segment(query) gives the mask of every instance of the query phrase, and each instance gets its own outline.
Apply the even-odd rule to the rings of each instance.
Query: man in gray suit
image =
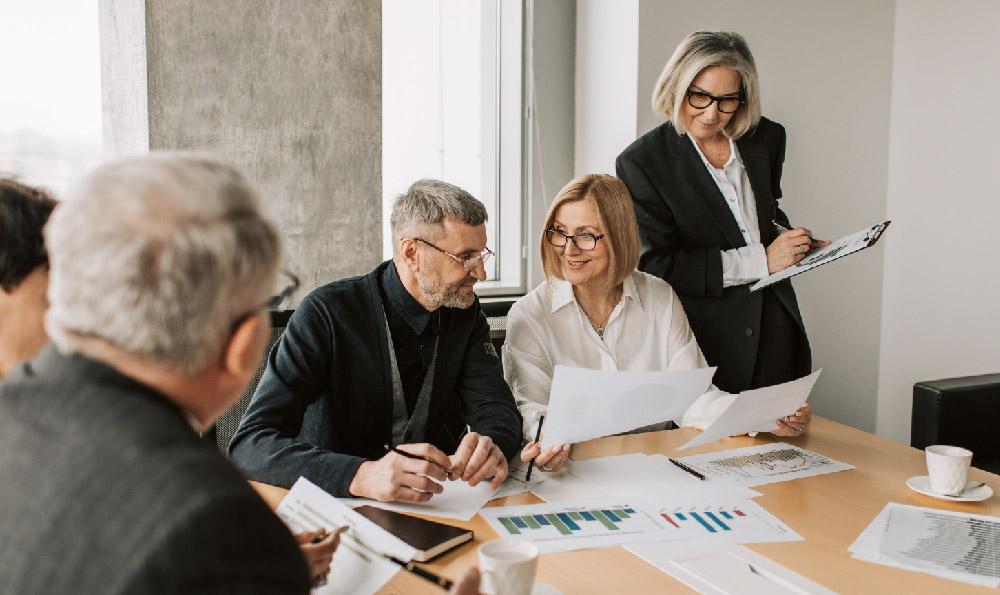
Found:
[[[310,577],[302,554],[289,531],[241,477],[197,432],[209,427],[246,386],[261,357],[269,328],[268,297],[278,278],[280,239],[274,226],[261,216],[254,191],[233,167],[207,158],[169,154],[134,158],[102,166],[85,178],[68,200],[55,210],[46,231],[51,270],[46,326],[53,341],[36,359],[16,367],[0,386],[0,592],[21,595],[87,593],[307,593]]]

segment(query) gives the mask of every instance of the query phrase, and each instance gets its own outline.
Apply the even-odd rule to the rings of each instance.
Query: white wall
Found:
[[[677,44],[689,33],[698,30],[734,30],[745,36],[754,54],[761,81],[764,115],[785,125],[789,135],[780,203],[793,224],[809,227],[820,238],[837,238],[883,219],[885,212],[893,17],[893,3],[864,0],[829,2],[719,0],[709,3],[667,2],[656,0],[642,0],[639,11],[638,86],[635,126],[640,134],[663,122],[651,112],[651,89]],[[882,248],[878,247],[796,278],[794,282],[812,346],[814,367],[824,370],[810,400],[816,413],[868,431],[875,431],[879,350],[879,319],[881,308]]]
[[[1000,111],[991,106],[1000,95],[1000,39],[996,29],[1000,19],[1000,4],[992,0],[970,0],[942,3],[932,0],[897,0],[888,178],[888,215],[893,221],[886,244],[879,389],[878,434],[907,443],[913,382],[923,380],[1000,371],[1000,281],[996,235],[1000,218],[1000,191],[996,179],[1000,157]]]
[[[614,160],[618,153],[635,138],[635,123],[634,108],[637,89],[637,57],[639,0],[577,0],[577,16],[575,88],[575,137],[574,176],[592,173],[614,174]]]

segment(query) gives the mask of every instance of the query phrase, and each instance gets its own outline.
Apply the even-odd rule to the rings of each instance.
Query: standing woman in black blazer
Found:
[[[696,32],[682,41],[668,62],[653,92],[653,108],[668,121],[639,138],[620,154],[616,163],[617,172],[632,194],[642,242],[639,269],[667,280],[680,296],[695,335],[709,364],[719,366],[713,383],[724,391],[736,392],[792,380],[811,372],[811,352],[792,284],[787,279],[758,292],[749,292],[751,283],[798,262],[810,248],[828,244],[813,240],[810,230],[792,227],[778,205],[786,139],[784,127],[761,116],[757,69],[745,39],[739,34],[726,32]],[[808,407],[796,414],[808,420]]]

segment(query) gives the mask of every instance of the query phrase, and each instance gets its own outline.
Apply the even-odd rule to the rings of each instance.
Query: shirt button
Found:
[[[746,331],[745,330],[747,336],[749,337],[753,335],[753,331],[751,328],[747,328]]]
[[[746,229],[742,228],[741,227],[741,231],[742,233],[746,233]]]

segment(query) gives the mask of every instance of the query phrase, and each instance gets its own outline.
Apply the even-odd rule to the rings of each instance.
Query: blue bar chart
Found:
[[[551,503],[533,505],[483,509],[480,513],[502,538],[534,542],[542,552],[564,551],[593,547],[600,547],[647,541],[667,541],[686,538],[683,534],[673,530],[668,521],[653,510],[626,503],[574,504]]]
[[[801,536],[761,506],[751,500],[742,500],[738,502],[724,503],[699,506],[688,506],[659,510],[660,517],[667,522],[670,529],[690,540],[692,544],[731,543],[754,543],[802,540]]]

